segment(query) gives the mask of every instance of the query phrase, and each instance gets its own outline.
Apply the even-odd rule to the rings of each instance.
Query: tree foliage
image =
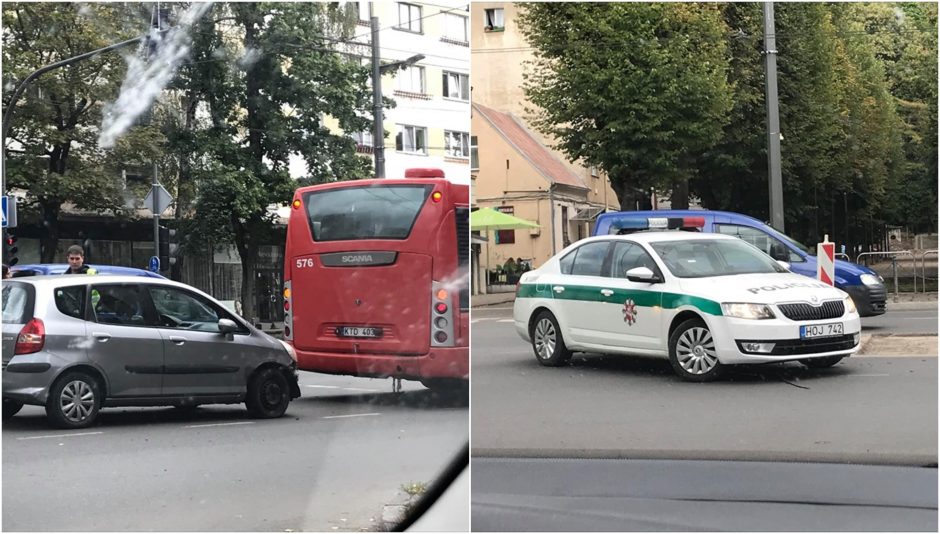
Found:
[[[699,156],[718,141],[731,109],[731,92],[727,82],[725,27],[715,4],[649,4],[525,3],[520,20],[521,29],[534,49],[536,58],[526,76],[525,92],[533,107],[535,128],[558,141],[557,147],[570,159],[606,169],[623,208],[629,206],[638,193],[653,188],[678,191],[677,203],[687,202],[688,181],[695,173]]]
[[[768,220],[767,143],[762,3],[690,4],[551,4],[526,4],[520,24],[536,55],[524,89],[535,109],[534,127],[558,140],[558,148],[571,160],[606,169],[623,209],[634,209],[629,187],[673,192],[673,207],[685,206],[683,195],[697,198],[706,208],[732,210]],[[775,3],[782,166],[786,228],[792,236],[812,242],[826,233],[846,244],[872,243],[883,224],[902,224],[918,231],[937,231],[937,4]],[[688,192],[681,188],[688,177]]]

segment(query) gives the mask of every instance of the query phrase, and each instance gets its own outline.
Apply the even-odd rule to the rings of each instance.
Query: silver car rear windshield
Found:
[[[11,282],[4,282],[2,290],[2,322],[6,324],[25,324],[32,314],[29,304],[31,287],[26,284]]]
[[[686,241],[667,241],[651,243],[650,245],[663,261],[671,273],[680,278],[696,278],[761,273],[782,273],[787,271],[767,255],[752,245],[740,240],[690,240]]]

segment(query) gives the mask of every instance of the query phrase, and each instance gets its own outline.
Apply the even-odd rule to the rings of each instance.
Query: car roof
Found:
[[[580,241],[578,243],[590,241],[600,241],[607,240],[641,242],[645,243],[671,241],[686,241],[690,240],[699,241],[732,240],[739,240],[734,236],[711,233],[676,230],[669,230],[667,231],[645,231],[622,235],[604,235],[591,237]]]
[[[86,264],[87,266],[96,270],[98,274],[107,275],[130,275],[161,279],[166,279],[163,276],[143,269],[123,266],[91,264]],[[10,268],[14,273],[26,271],[34,271],[42,275],[58,275],[63,273],[69,268],[69,264],[24,264]]]
[[[91,284],[119,284],[123,283],[132,284],[144,283],[154,285],[166,285],[180,287],[188,289],[197,289],[184,284],[163,278],[152,278],[139,276],[117,275],[98,276],[94,275],[39,275],[13,278],[3,282],[25,282],[41,288]]]

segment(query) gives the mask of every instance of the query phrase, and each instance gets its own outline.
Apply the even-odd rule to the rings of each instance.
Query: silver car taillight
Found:
[[[27,322],[18,334],[14,350],[14,355],[30,354],[41,351],[44,345],[45,335],[44,323],[39,318],[34,318]]]

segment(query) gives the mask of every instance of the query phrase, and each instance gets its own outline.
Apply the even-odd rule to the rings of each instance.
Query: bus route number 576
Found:
[[[296,260],[296,266],[298,269],[303,268],[314,268],[314,263],[312,258],[302,258]]]

